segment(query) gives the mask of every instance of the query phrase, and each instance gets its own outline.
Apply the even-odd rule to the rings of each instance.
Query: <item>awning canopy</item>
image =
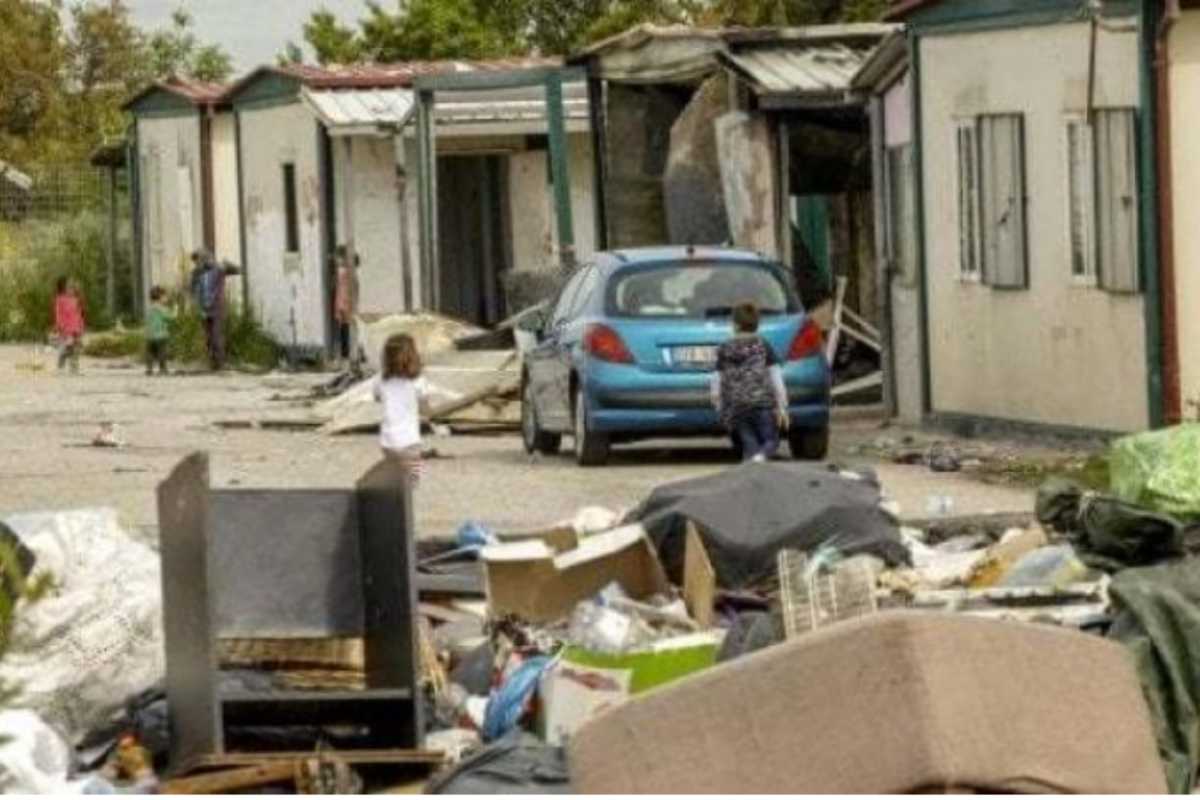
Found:
[[[765,107],[787,105],[789,100],[824,100],[831,103],[847,103],[852,81],[870,50],[855,50],[842,45],[804,46],[790,46],[748,50],[722,54],[722,60],[735,71],[745,78]]]
[[[407,89],[370,89],[314,90],[307,88],[303,90],[303,101],[325,125],[331,136],[371,135],[385,135],[394,134],[406,125],[414,113],[415,103],[413,92]]]
[[[456,136],[522,135],[544,133],[546,124],[544,92],[539,86],[516,89],[438,92],[434,119],[440,135]],[[415,115],[416,99],[412,89],[359,89],[315,90],[307,88],[303,90],[304,102],[327,128],[331,136],[394,135],[408,125]],[[586,83],[576,81],[563,86],[564,111],[568,131],[585,131],[589,118]]]

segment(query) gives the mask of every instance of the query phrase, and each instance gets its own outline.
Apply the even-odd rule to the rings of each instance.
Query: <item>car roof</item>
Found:
[[[598,265],[610,271],[623,267],[668,261],[687,260],[700,260],[757,263],[774,263],[760,253],[742,249],[702,245],[680,246],[626,248],[598,253],[594,256]]]

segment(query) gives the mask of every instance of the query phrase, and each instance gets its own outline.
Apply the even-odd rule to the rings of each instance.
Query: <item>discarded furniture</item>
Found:
[[[827,628],[718,666],[625,703],[586,723],[567,744],[574,791],[586,794],[702,793],[893,794],[929,791],[1158,794],[1166,789],[1147,709],[1127,650],[1097,637],[1052,627],[1003,622],[958,615],[897,612],[871,615]]]
[[[418,685],[414,531],[409,487],[402,467],[384,461],[369,471],[352,490],[270,490],[210,489],[207,455],[194,453],[178,466],[158,490],[161,547],[166,678],[172,736],[170,761],[175,767],[195,757],[262,747],[245,734],[247,728],[280,730],[340,726],[356,731],[355,746],[371,749],[417,748],[422,730]],[[303,690],[249,687],[230,689],[218,666],[217,638],[276,638],[362,637],[366,690]]]

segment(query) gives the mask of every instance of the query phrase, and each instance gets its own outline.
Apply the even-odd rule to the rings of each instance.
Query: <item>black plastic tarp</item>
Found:
[[[1173,793],[1191,793],[1200,778],[1200,559],[1191,558],[1168,565],[1126,570],[1115,576],[1109,589],[1116,615],[1107,637],[1123,643],[1131,650],[1152,717],[1169,787]]]
[[[568,769],[563,749],[547,745],[531,734],[517,730],[477,751],[449,770],[433,777],[426,788],[426,794],[475,795],[551,794],[570,794]]]
[[[871,553],[892,566],[908,565],[910,557],[894,522],[880,507],[881,491],[873,476],[849,477],[830,467],[782,462],[749,463],[717,474],[658,487],[625,521],[641,523],[654,543],[668,574],[675,582],[681,581],[688,522],[693,523],[701,536],[721,587],[735,589],[750,587],[776,574],[776,555],[782,548],[811,552],[826,543],[836,547],[845,556]]]

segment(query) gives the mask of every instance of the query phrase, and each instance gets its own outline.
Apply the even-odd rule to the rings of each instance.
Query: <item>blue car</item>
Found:
[[[672,247],[622,250],[597,254],[572,275],[543,319],[536,346],[526,355],[522,385],[522,433],[527,452],[557,453],[566,434],[574,439],[574,455],[581,466],[604,465],[613,445],[649,438],[724,435],[726,431],[710,401],[709,386],[718,346],[732,336],[731,314],[735,303],[754,301],[763,315],[759,333],[772,345],[781,363],[790,403],[789,445],[793,458],[824,459],[829,439],[830,374],[818,325],[804,314],[788,271],[758,254],[721,248]]]

